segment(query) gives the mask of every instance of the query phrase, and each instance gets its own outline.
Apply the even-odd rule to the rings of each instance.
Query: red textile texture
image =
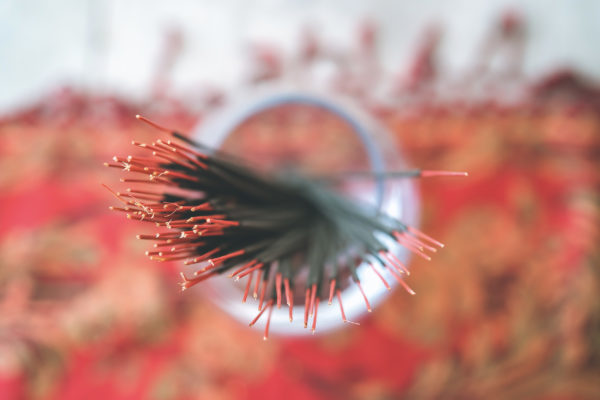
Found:
[[[130,150],[129,140],[153,141],[158,133],[135,121],[133,107],[113,99],[93,99],[66,92],[0,121],[0,399],[309,399],[600,399],[600,260],[597,248],[599,228],[600,114],[595,107],[581,106],[574,97],[504,109],[490,104],[474,106],[420,106],[411,110],[379,109],[372,111],[393,133],[412,165],[423,168],[470,171],[469,179],[434,178],[419,182],[423,204],[422,229],[447,244],[430,263],[414,258],[409,282],[418,296],[398,290],[357,326],[305,340],[273,336],[264,343],[260,333],[233,320],[200,296],[178,290],[178,265],[153,263],[144,257],[145,245],[134,236],[148,228],[107,211],[114,198],[99,185],[116,181],[114,173],[101,165],[115,154]],[[198,119],[178,106],[148,116],[181,130],[190,129]],[[258,145],[249,137],[236,144],[249,149]]]

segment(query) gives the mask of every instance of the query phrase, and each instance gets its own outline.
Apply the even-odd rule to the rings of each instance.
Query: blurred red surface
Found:
[[[56,93],[33,107],[0,120],[0,398],[82,399],[192,399],[281,398],[293,399],[482,398],[588,399],[599,398],[600,316],[598,239],[600,125],[597,92],[554,98],[546,92],[533,102],[506,109],[492,104],[419,106],[411,110],[378,107],[373,113],[395,134],[399,145],[415,167],[470,171],[469,179],[434,179],[421,182],[424,230],[446,243],[446,248],[430,263],[413,260],[410,282],[419,295],[412,297],[399,290],[360,325],[309,339],[273,337],[265,344],[257,332],[235,322],[202,297],[178,291],[178,265],[148,262],[135,235],[146,228],[107,211],[113,198],[99,184],[116,178],[101,165],[133,140],[151,141],[157,133],[134,121],[134,106],[114,99],[98,99],[67,91]],[[200,118],[181,107],[169,107],[169,111],[156,113],[151,117],[185,132]],[[252,149],[251,134],[236,145]]]

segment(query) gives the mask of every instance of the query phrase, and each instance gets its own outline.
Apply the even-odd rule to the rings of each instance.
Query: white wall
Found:
[[[65,82],[105,91],[113,91],[139,98],[147,94],[166,29],[175,25],[186,35],[185,53],[175,67],[175,84],[179,91],[207,82],[230,88],[238,85],[244,74],[247,44],[265,39],[289,53],[294,51],[302,28],[308,24],[317,27],[329,43],[348,48],[353,42],[357,26],[366,15],[380,24],[382,40],[379,48],[386,68],[397,70],[411,53],[422,29],[430,22],[439,21],[445,29],[442,57],[446,71],[456,71],[468,64],[486,29],[502,11],[512,7],[521,10],[528,21],[530,38],[525,66],[528,75],[537,75],[558,65],[571,65],[600,81],[600,47],[597,43],[600,32],[600,1],[589,0],[525,1],[487,0],[373,0],[369,1],[349,0],[257,0],[223,0],[219,1],[177,0],[164,1],[152,0],[0,0],[0,112],[15,107]]]

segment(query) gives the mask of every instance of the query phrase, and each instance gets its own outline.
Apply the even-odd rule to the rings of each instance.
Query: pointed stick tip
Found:
[[[468,176],[468,172],[461,171],[457,171],[435,170],[422,170],[420,175],[425,178],[425,177],[450,176]]]

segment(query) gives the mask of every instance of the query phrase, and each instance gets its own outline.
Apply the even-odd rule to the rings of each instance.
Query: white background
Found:
[[[173,69],[175,89],[182,91],[205,84],[228,88],[239,86],[247,69],[248,45],[261,41],[271,42],[288,54],[296,50],[302,28],[308,25],[316,28],[328,43],[341,48],[353,45],[359,23],[367,17],[379,24],[381,41],[378,49],[384,66],[391,70],[401,69],[412,52],[423,29],[432,22],[441,23],[444,33],[441,60],[446,71],[458,71],[468,65],[489,26],[507,9],[519,10],[528,22],[528,38],[525,69],[528,76],[538,76],[558,66],[571,66],[596,80],[600,80],[600,0],[529,0],[525,1],[485,0],[378,0],[374,1],[344,0],[319,1],[315,0],[229,0],[213,1],[173,0],[169,1],[147,0],[0,0],[0,112],[13,109],[60,85],[70,84],[100,92],[112,92],[140,99],[148,93],[166,31],[172,27],[180,29],[185,38],[185,51]]]

